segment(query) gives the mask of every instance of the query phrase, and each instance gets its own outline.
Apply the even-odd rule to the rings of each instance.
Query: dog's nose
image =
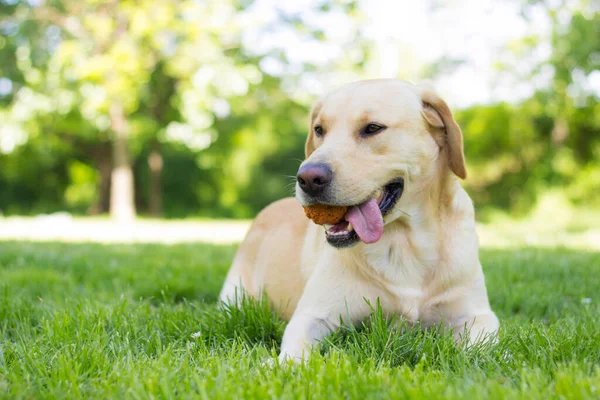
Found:
[[[331,181],[332,181],[333,175],[331,168],[326,164],[320,163],[309,163],[302,166],[299,170],[297,176],[297,180],[301,189],[309,195],[314,196],[320,195]]]

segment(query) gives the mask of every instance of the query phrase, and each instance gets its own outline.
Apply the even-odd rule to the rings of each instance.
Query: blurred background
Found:
[[[333,88],[358,79],[396,77],[415,82],[430,78],[453,109],[464,132],[469,178],[464,184],[476,204],[478,218],[483,222],[506,215],[516,219],[536,215],[541,224],[562,219],[570,223],[578,214],[572,210],[600,210],[600,2],[593,0],[451,0],[447,1],[243,0],[157,0],[119,1],[83,0],[0,0],[0,209],[6,238],[14,235],[31,216],[53,217],[49,226],[62,226],[60,221],[99,223],[109,221],[147,221],[151,218],[182,219],[249,219],[268,203],[293,193],[292,179],[302,159],[309,109],[315,100]],[[244,226],[232,224],[218,226],[244,234]],[[588,212],[578,219],[588,224],[593,219]]]

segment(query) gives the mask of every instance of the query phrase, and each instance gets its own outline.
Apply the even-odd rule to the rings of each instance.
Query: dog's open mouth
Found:
[[[404,188],[404,180],[400,178],[392,181],[379,190],[369,199],[359,204],[350,207],[341,221],[333,225],[324,225],[326,232],[326,238],[329,244],[337,248],[349,247],[355,244],[359,241],[366,243],[372,243],[376,242],[381,238],[383,231],[383,218],[395,205],[401,196]]]

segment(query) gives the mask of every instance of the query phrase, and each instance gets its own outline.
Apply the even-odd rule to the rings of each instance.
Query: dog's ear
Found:
[[[443,148],[447,148],[448,160],[450,168],[456,176],[462,179],[466,179],[467,173],[465,163],[462,132],[455,120],[447,104],[436,94],[427,87],[421,94],[422,104],[421,113],[426,122],[432,128],[432,133],[439,146]]]
[[[305,145],[305,158],[307,158],[313,153],[315,149],[314,138],[314,133],[313,124],[315,119],[319,113],[322,107],[322,102],[320,99],[313,107],[310,113],[310,118],[309,123],[308,134],[307,139]]]

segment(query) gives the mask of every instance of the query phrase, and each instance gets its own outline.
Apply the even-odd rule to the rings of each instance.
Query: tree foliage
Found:
[[[303,88],[305,81],[335,74],[343,81],[358,79],[378,55],[360,29],[360,10],[355,2],[324,1],[315,5],[314,15],[337,13],[348,19],[352,28],[346,38],[330,38],[321,27],[300,17],[281,13],[277,23],[286,29],[274,30],[252,15],[252,2],[233,0],[180,1],[0,0],[0,209],[5,213],[33,213],[63,210],[80,213],[106,213],[111,207],[111,194],[129,192],[131,205],[139,212],[178,218],[191,215],[249,217],[273,200],[291,194],[294,175],[302,157],[308,110],[315,97]],[[464,131],[470,175],[466,185],[478,204],[525,212],[545,189],[564,188],[573,201],[594,204],[600,185],[600,109],[598,95],[588,83],[598,78],[600,59],[600,10],[583,1],[548,7],[545,2],[531,1],[523,6],[525,16],[534,7],[541,7],[551,21],[551,56],[520,75],[526,81],[551,71],[551,78],[529,98],[518,104],[478,105],[456,113]],[[291,59],[284,46],[258,52],[249,49],[247,37],[267,37],[292,30],[306,41],[334,43],[342,55],[333,61],[316,54],[314,65]],[[523,55],[541,43],[539,37],[526,37],[513,47]],[[426,76],[453,72],[441,64],[421,72]],[[119,170],[131,175],[131,181],[120,179]],[[516,77],[517,65],[504,65]],[[249,36],[248,32],[262,31],[263,36]]]
[[[546,86],[540,88],[529,98],[517,105],[497,104],[489,106],[476,106],[459,113],[458,118],[465,130],[466,148],[473,173],[468,185],[478,203],[519,211],[527,211],[545,191],[559,188],[575,203],[599,206],[597,194],[600,190],[600,89],[591,87],[591,82],[600,77],[600,9],[589,2],[555,2],[553,7],[542,1],[531,1],[523,9],[527,16],[535,8],[546,13],[551,24],[550,40],[551,56],[545,61],[535,63],[529,72],[522,75],[523,80],[535,81],[550,70],[550,79]],[[538,36],[524,37],[515,48],[522,54],[532,53],[541,44]],[[505,65],[504,69],[510,73],[518,68],[514,65]]]

